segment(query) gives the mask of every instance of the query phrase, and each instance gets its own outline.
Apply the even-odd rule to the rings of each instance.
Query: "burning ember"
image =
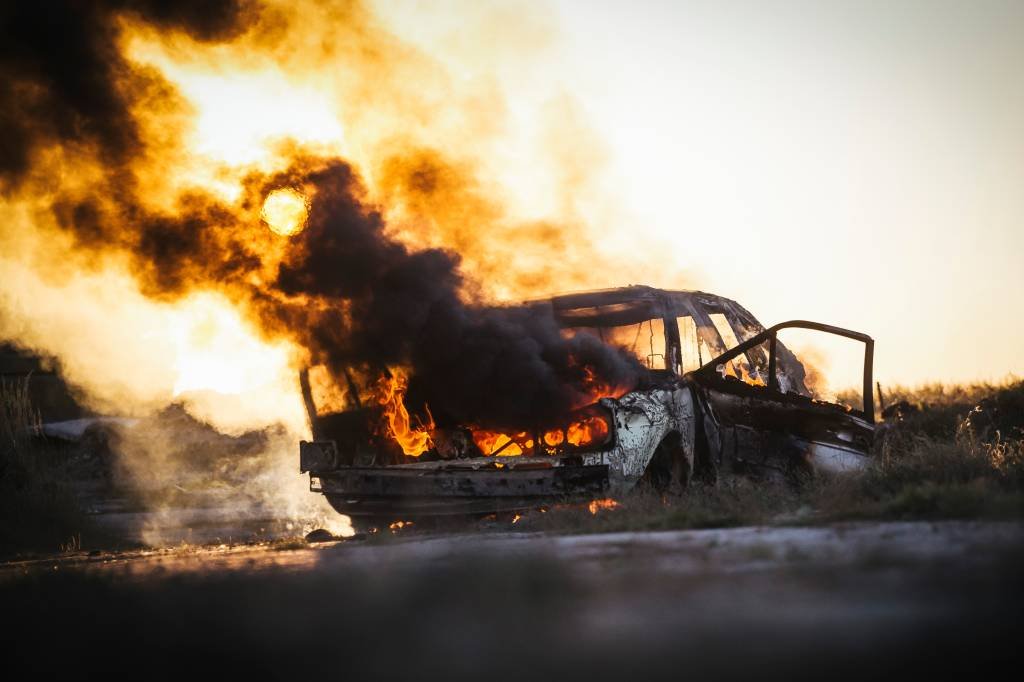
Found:
[[[603,499],[599,499],[593,500],[589,503],[588,508],[591,514],[596,515],[599,510],[610,510],[618,508],[620,505],[616,500],[609,498],[605,498]]]

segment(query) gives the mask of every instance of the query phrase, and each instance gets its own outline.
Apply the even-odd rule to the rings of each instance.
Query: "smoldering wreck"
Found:
[[[516,423],[489,424],[483,410],[477,420],[455,420],[423,410],[422,416],[410,415],[403,400],[407,381],[402,373],[389,373],[386,391],[361,387],[357,371],[341,367],[333,377],[321,367],[303,372],[300,379],[314,440],[300,443],[300,470],[310,475],[310,490],[323,493],[337,511],[354,516],[454,514],[520,510],[558,501],[620,495],[640,484],[661,492],[680,491],[693,480],[714,481],[718,476],[738,474],[788,480],[822,471],[839,472],[863,469],[868,460],[874,432],[872,381],[873,340],[866,334],[799,319],[765,328],[751,313],[733,300],[697,291],[667,291],[644,286],[631,287],[564,295],[527,304],[530,314],[555,320],[564,339],[590,338],[630,355],[640,369],[620,385],[595,380],[589,384],[591,400],[568,411],[532,412]],[[863,343],[862,402],[856,407],[818,399],[809,387],[804,363],[777,338],[780,331],[792,327]],[[323,387],[333,381],[334,404],[324,404],[333,391]]]
[[[53,12],[23,2],[7,23],[19,32],[0,66],[22,97],[4,99],[3,110],[14,134],[0,164],[0,192],[31,207],[46,196],[36,220],[25,221],[15,243],[26,244],[20,261],[60,269],[61,281],[81,271],[96,274],[96,281],[135,293],[147,309],[188,310],[202,294],[216,293],[223,319],[236,321],[263,352],[267,343],[287,345],[291,365],[307,365],[300,382],[312,438],[300,446],[300,467],[338,510],[349,514],[458,512],[521,508],[551,499],[619,494],[640,483],[667,490],[734,471],[788,478],[816,468],[856,468],[868,454],[873,424],[870,337],[822,325],[785,323],[864,343],[864,394],[858,406],[832,405],[809,389],[805,366],[776,336],[786,325],[766,328],[733,301],[697,292],[663,291],[642,287],[567,295],[519,305],[495,304],[555,287],[594,286],[594,272],[629,277],[622,262],[601,260],[568,225],[542,229],[507,218],[456,154],[445,154],[432,136],[386,147],[364,167],[318,146],[284,146],[269,167],[235,160],[208,168],[230,179],[227,193],[191,181],[176,159],[193,158],[188,145],[142,115],[174,111],[189,119],[165,73],[138,65],[116,45],[133,37],[160,34],[189,39],[195,50],[236,46],[246,55],[246,31],[260,28],[261,15],[234,3],[187,2],[171,10],[117,3],[77,3],[56,23]],[[116,374],[94,369],[89,344],[65,343],[67,335],[37,333],[23,345],[76,366],[80,390],[101,405],[119,404]],[[364,46],[378,34],[360,23],[310,22],[305,8],[293,16],[296,31],[323,24],[335,44]],[[133,393],[129,413],[179,398],[174,367],[161,374],[168,385]],[[145,367],[199,355],[195,344],[182,341],[173,360],[136,352]],[[376,50],[361,50],[376,56],[362,89],[380,82]],[[164,336],[183,337],[184,322],[174,322]],[[483,283],[498,276],[506,291],[489,290]],[[50,179],[76,174],[80,180],[55,186]],[[57,42],[74,48],[59,56],[48,47]],[[146,343],[119,331],[116,343]],[[42,313],[24,310],[25,329]],[[261,404],[269,391],[245,390]],[[275,24],[276,40],[295,37]],[[111,325],[105,309],[97,336]],[[543,242],[531,258],[518,257]]]

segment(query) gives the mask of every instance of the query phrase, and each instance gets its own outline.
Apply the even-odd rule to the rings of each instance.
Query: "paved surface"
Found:
[[[719,677],[857,677],[896,673],[939,676],[958,671],[997,679],[1006,665],[1018,666],[1024,539],[1024,524],[944,522],[848,524],[809,528],[758,528],[571,536],[510,533],[388,536],[284,550],[262,545],[88,556],[5,564],[0,571],[0,593],[11,617],[46,624],[47,635],[87,670],[110,661],[93,655],[116,640],[118,654],[147,657],[171,641],[184,653],[169,667],[230,664],[231,669],[289,677],[339,666],[346,674],[407,679],[429,670],[453,679],[613,675],[678,678],[680,670]],[[103,638],[94,644],[74,625],[83,612]]]
[[[945,566],[950,570],[983,568],[1002,565],[1024,550],[1024,523],[934,522],[848,523],[817,527],[753,527],[655,532],[564,535],[508,532],[433,534],[407,531],[366,538],[323,543],[276,545],[272,542],[173,547],[169,549],[114,553],[71,553],[50,558],[0,564],[0,579],[39,570],[103,571],[143,577],[155,569],[163,575],[169,572],[272,571],[279,567],[330,572],[381,565],[392,569],[486,559],[518,561],[528,559],[561,562],[566,570],[579,575],[640,572],[660,576],[693,576],[755,573],[805,568],[851,570],[887,565],[909,569]],[[256,521],[249,525],[271,526],[274,521]],[[202,539],[231,538],[227,532]],[[235,533],[246,539],[250,530]]]

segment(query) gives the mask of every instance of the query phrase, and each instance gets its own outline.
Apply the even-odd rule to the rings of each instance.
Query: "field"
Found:
[[[557,505],[516,517],[492,517],[450,528],[413,526],[328,542],[308,542],[294,529],[220,515],[217,530],[163,547],[147,547],[136,538],[114,532],[83,505],[81,478],[95,475],[95,455],[38,437],[38,421],[19,386],[4,384],[3,547],[8,559],[0,565],[0,595],[9,619],[22,627],[5,641],[19,666],[62,679],[137,673],[159,678],[213,671],[288,679],[321,674],[400,679],[442,676],[448,679],[641,676],[645,679],[678,679],[681,670],[722,679],[777,678],[858,678],[902,672],[939,677],[972,674],[998,679],[1020,664],[1016,621],[1022,605],[1019,576],[1024,563],[1024,455],[1019,427],[1024,384],[900,392],[902,416],[893,416],[880,432],[874,468],[860,477],[809,479],[794,487],[738,479],[691,485],[681,496],[665,497],[640,492],[600,505]],[[179,522],[192,526],[202,509],[178,509]],[[56,668],[47,661],[51,651],[60,651]]]
[[[585,505],[560,505],[517,518],[484,519],[481,528],[562,533],[582,533],[728,527],[751,525],[805,525],[860,520],[1019,519],[1024,515],[1024,381],[1000,385],[928,386],[912,390],[896,388],[885,391],[890,405],[896,406],[878,431],[874,467],[861,477],[816,476],[797,486],[769,485],[740,478],[719,480],[715,485],[691,484],[682,496],[660,496],[638,491],[593,514]],[[6,381],[0,386],[2,450],[0,454],[0,553],[11,557],[138,547],[138,538],[120,537],[88,511],[82,491],[93,494],[116,486],[94,442],[70,444],[40,436],[38,417],[29,402],[23,385]],[[135,500],[143,508],[148,500]]]
[[[880,427],[876,440],[874,466],[860,477],[817,476],[797,486],[768,486],[742,478],[719,481],[715,486],[693,485],[681,497],[665,498],[637,493],[621,501],[614,513],[591,514],[585,509],[564,509],[529,519],[540,528],[555,531],[567,528],[584,532],[727,527],[745,525],[802,525],[860,520],[1013,519],[1024,517],[1024,381],[997,386],[986,384],[946,386],[930,385],[916,389],[894,388],[889,402],[902,408]]]

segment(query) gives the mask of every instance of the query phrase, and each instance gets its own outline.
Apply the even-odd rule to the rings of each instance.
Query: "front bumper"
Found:
[[[606,494],[609,483],[608,466],[578,464],[530,466],[528,461],[496,468],[490,460],[485,468],[474,468],[470,465],[438,462],[436,466],[342,467],[332,470],[311,473],[311,490],[325,494],[336,510],[349,515],[412,514],[459,514],[522,510],[577,498],[591,498]]]

